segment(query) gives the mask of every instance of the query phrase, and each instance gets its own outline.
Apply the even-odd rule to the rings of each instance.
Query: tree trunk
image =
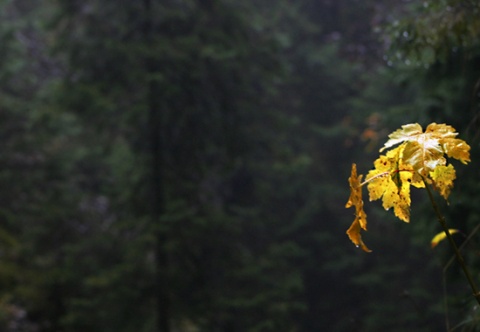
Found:
[[[152,227],[155,231],[155,278],[154,282],[155,286],[155,295],[157,322],[157,332],[170,332],[170,305],[168,272],[169,266],[168,255],[166,251],[165,244],[167,237],[165,230],[159,225],[161,216],[164,212],[165,203],[164,190],[164,177],[163,173],[164,165],[164,159],[163,128],[165,128],[165,124],[163,120],[160,98],[160,88],[158,83],[153,79],[149,78],[147,85],[148,125],[150,144],[151,170],[151,217]],[[152,44],[153,27],[152,8],[152,0],[144,0],[145,20],[145,37],[146,47]],[[147,77],[158,71],[158,65],[156,60],[153,55],[148,54],[146,60]]]

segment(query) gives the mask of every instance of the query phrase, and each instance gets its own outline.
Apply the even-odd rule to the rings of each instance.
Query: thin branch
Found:
[[[480,224],[478,224],[469,234],[467,238],[462,243],[458,248],[460,252],[463,250],[463,249],[469,242],[478,231],[480,228]],[[447,269],[448,269],[455,259],[455,255],[452,255],[452,256],[449,260],[445,265],[443,269],[444,273],[445,273]]]
[[[445,219],[441,213],[439,208],[434,198],[431,190],[427,182],[424,180],[425,187],[427,190],[428,195],[438,220],[441,225],[451,246],[457,259],[457,261],[461,267],[465,275],[472,290],[474,297],[480,306],[480,293],[473,279],[469,270],[466,265],[464,260],[448,229]]]
[[[447,289],[446,272],[456,258],[456,256],[452,255],[448,262],[444,265],[442,275],[443,294],[444,298],[444,304],[445,316],[447,331],[452,331],[454,330],[450,330],[449,313],[447,294]],[[457,249],[461,252],[463,249],[478,231],[480,228],[480,224],[478,224],[470,233],[466,239],[462,243]]]

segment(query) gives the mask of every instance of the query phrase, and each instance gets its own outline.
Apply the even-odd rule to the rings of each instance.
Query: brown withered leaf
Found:
[[[367,229],[367,217],[365,212],[363,208],[362,191],[361,183],[362,175],[357,176],[356,164],[352,164],[351,176],[349,178],[350,192],[350,196],[346,204],[345,208],[355,207],[355,218],[349,229],[347,230],[347,234],[352,242],[358,247],[367,252],[372,252],[364,243],[360,234],[362,229],[366,231]]]

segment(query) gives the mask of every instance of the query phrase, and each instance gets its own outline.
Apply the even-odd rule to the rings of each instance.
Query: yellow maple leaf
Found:
[[[388,188],[391,181],[390,174],[392,166],[392,162],[387,156],[381,155],[374,163],[374,169],[369,171],[367,175],[366,182],[368,182],[369,199],[371,201],[380,199]]]
[[[437,246],[439,242],[445,239],[446,237],[446,233],[442,231],[434,236],[431,241],[431,247],[433,248]],[[448,229],[450,235],[458,232],[460,231],[457,229]]]
[[[410,222],[410,206],[411,202],[410,193],[410,182],[408,182],[408,178],[411,178],[411,172],[399,172],[398,175],[401,179],[401,183],[400,188],[392,181],[389,187],[386,191],[382,199],[383,207],[387,210],[393,207],[395,216],[402,220],[406,222]]]
[[[440,166],[436,167],[434,171],[430,172],[430,176],[433,181],[434,188],[447,200],[453,186],[453,182],[456,177],[456,173],[454,167],[450,164],[446,166]]]
[[[446,161],[443,155],[460,160],[463,164],[470,161],[470,153],[469,155],[470,146],[462,140],[455,138],[458,134],[453,127],[445,124],[439,124],[433,123],[427,126],[425,132],[422,131],[422,127],[417,123],[413,124],[408,124],[403,126],[389,135],[389,139],[380,152],[397,144],[405,142],[406,144],[403,153],[403,158],[404,162],[410,164],[421,175],[427,177],[429,172],[433,171],[436,166],[441,165],[445,165]]]
[[[350,192],[350,196],[345,206],[346,208],[355,207],[355,218],[349,229],[347,230],[347,234],[352,242],[357,246],[361,247],[365,252],[372,252],[364,243],[361,237],[360,233],[362,229],[366,231],[367,229],[367,217],[365,212],[363,208],[362,189],[361,184],[362,175],[357,175],[356,164],[352,164],[351,176],[349,178]]]
[[[370,201],[377,200],[382,198],[382,206],[387,210],[393,207],[395,215],[400,219],[406,222],[410,221],[410,206],[411,202],[410,193],[410,184],[420,187],[424,184],[419,180],[414,180],[414,172],[412,167],[407,164],[403,164],[401,157],[405,145],[403,144],[395,149],[390,151],[385,155],[381,155],[374,163],[374,169],[369,172],[365,182],[368,182],[368,187]]]
[[[347,232],[352,242],[368,251],[361,238],[360,233],[362,229],[366,230],[366,217],[363,207],[361,186],[367,184],[370,201],[382,199],[382,206],[387,210],[393,208],[394,214],[400,219],[406,222],[410,222],[410,207],[411,203],[410,186],[421,188],[430,185],[447,200],[456,177],[454,166],[447,163],[446,157],[454,158],[465,164],[470,161],[470,146],[463,140],[456,138],[458,134],[453,127],[445,124],[430,123],[424,131],[418,123],[404,125],[389,135],[389,139],[380,151],[391,149],[374,161],[374,169],[370,170],[364,183],[360,183],[363,176],[357,176],[356,165],[352,164],[352,173],[349,179],[351,194],[346,207],[356,206],[356,218]],[[392,149],[395,145],[399,145]]]

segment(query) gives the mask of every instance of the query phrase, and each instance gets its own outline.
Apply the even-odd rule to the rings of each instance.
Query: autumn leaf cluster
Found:
[[[463,140],[456,138],[458,134],[453,127],[445,124],[430,123],[424,131],[418,123],[405,125],[390,134],[388,140],[379,152],[388,151],[375,160],[373,169],[369,171],[363,183],[362,181],[363,175],[357,175],[356,165],[352,164],[352,171],[349,179],[350,195],[346,208],[355,207],[355,218],[347,233],[351,241],[365,251],[370,251],[363,242],[360,233],[362,229],[367,230],[366,214],[363,208],[362,187],[367,185],[370,201],[382,199],[382,205],[387,211],[392,207],[396,217],[406,222],[410,222],[410,209],[411,201],[410,192],[411,186],[418,188],[424,188],[428,185],[440,193],[443,198],[447,199],[453,187],[456,176],[455,167],[447,162],[447,157],[456,159],[465,164],[470,161],[470,146]]]

